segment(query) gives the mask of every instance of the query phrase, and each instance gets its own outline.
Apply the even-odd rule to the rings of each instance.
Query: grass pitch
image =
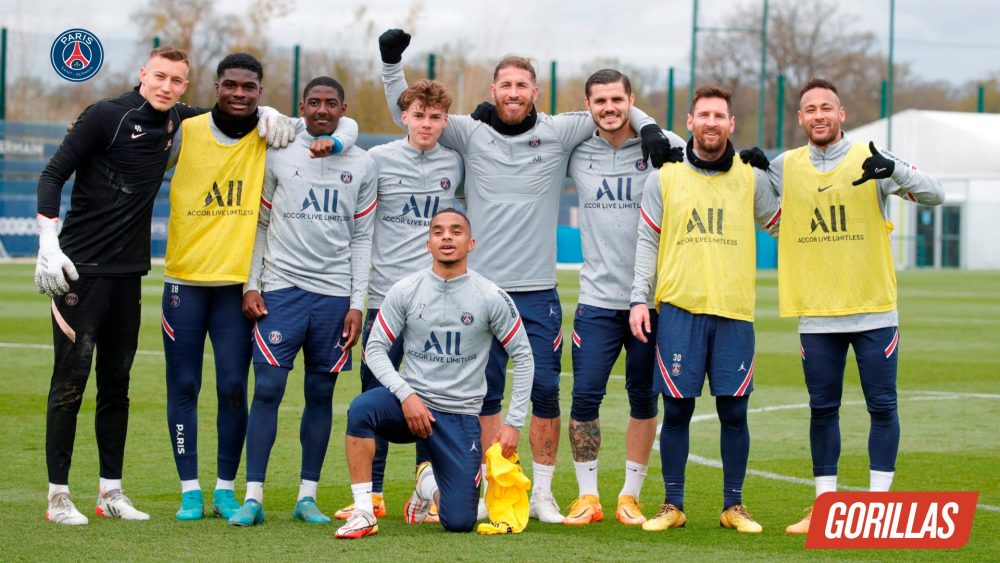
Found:
[[[722,470],[712,464],[718,460],[718,424],[711,399],[700,400],[692,430],[692,457],[687,469],[687,528],[653,534],[614,522],[615,500],[624,478],[624,433],[628,411],[621,360],[616,366],[602,410],[601,490],[606,521],[581,528],[532,523],[523,535],[504,537],[445,534],[438,525],[407,526],[401,512],[412,485],[413,447],[392,446],[387,470],[386,495],[390,515],[380,521],[380,535],[355,542],[333,540],[334,525],[311,526],[293,522],[290,516],[297,492],[299,460],[298,423],[302,405],[299,371],[293,372],[281,411],[278,437],[270,462],[265,501],[267,524],[250,529],[233,529],[215,517],[183,524],[172,519],[180,498],[165,419],[165,387],[159,319],[162,267],[145,277],[142,334],[132,376],[132,400],[124,487],[139,508],[152,514],[151,522],[118,522],[92,517],[88,527],[58,527],[44,521],[46,481],[44,454],[45,406],[52,361],[49,302],[32,287],[32,264],[0,264],[0,349],[4,356],[0,394],[0,458],[6,478],[0,484],[0,560],[94,559],[163,560],[327,559],[365,561],[420,560],[563,561],[694,559],[700,560],[855,559],[941,560],[942,556],[995,561],[1000,544],[1000,440],[995,421],[1000,417],[1000,273],[917,271],[899,273],[901,330],[899,387],[902,437],[894,491],[975,490],[981,494],[969,545],[956,552],[806,552],[803,537],[785,536],[784,526],[797,520],[813,497],[809,453],[807,396],[802,380],[795,320],[778,318],[775,273],[761,272],[758,282],[756,383],[751,402],[751,473],[744,488],[745,502],[766,531],[752,538],[719,528]],[[843,450],[839,468],[842,487],[867,487],[867,418],[853,360],[848,363],[842,419]],[[341,374],[336,390],[334,429],[317,502],[328,515],[351,500],[342,443],[347,404],[359,390],[356,359],[354,372]],[[78,508],[92,515],[98,474],[93,425],[95,385],[90,383],[80,415],[71,483]],[[564,510],[577,493],[566,429],[572,380],[569,346],[564,347],[562,388],[563,435],[553,487]],[[201,481],[208,497],[214,482],[214,376],[207,356],[200,408]],[[658,453],[654,450],[643,494],[646,515],[652,515],[663,494]],[[578,288],[575,271],[560,271],[565,335],[570,333]],[[526,431],[520,449],[530,459]],[[237,495],[243,492],[242,467]]]

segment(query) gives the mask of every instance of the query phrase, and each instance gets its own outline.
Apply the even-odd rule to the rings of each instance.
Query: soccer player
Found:
[[[505,421],[495,436],[507,457],[514,454],[525,418],[533,370],[533,359],[521,316],[508,294],[467,266],[468,254],[475,246],[468,217],[452,207],[439,211],[432,219],[427,246],[433,260],[431,267],[406,277],[389,289],[380,309],[366,349],[367,364],[384,387],[373,388],[356,397],[349,408],[345,439],[355,507],[350,519],[335,533],[338,539],[354,539],[378,533],[377,518],[372,514],[371,473],[376,436],[394,442],[423,442],[431,461],[418,467],[415,497],[407,507],[407,521],[419,522],[425,518],[433,501],[440,505],[440,521],[446,531],[471,532],[476,520],[482,446],[479,415],[487,387],[484,371],[493,339],[497,337],[513,359],[514,369],[511,401]],[[398,338],[404,339],[405,366],[398,374],[387,353]]]
[[[213,497],[213,512],[228,519],[240,507],[234,493],[234,482],[242,453],[247,421],[246,389],[251,352],[251,322],[242,312],[243,287],[249,272],[264,173],[266,143],[251,133],[259,124],[258,102],[262,91],[263,70],[259,61],[247,53],[228,54],[217,66],[216,103],[210,112],[185,121],[175,134],[170,164],[177,163],[171,186],[161,323],[166,363],[167,421],[183,496],[175,518],[182,520],[201,519],[204,512],[204,502],[198,478],[197,413],[206,333],[213,341],[218,404],[216,423],[218,435],[217,479]]]
[[[440,142],[458,151],[464,157],[467,172],[465,190],[470,218],[478,225],[482,248],[472,259],[472,267],[510,293],[524,319],[534,357],[535,372],[532,393],[532,420],[529,436],[533,461],[533,487],[530,503],[531,516],[548,523],[562,523],[563,517],[551,491],[560,431],[559,380],[562,346],[562,316],[555,276],[556,247],[555,238],[560,200],[570,151],[593,134],[595,127],[589,112],[577,112],[551,116],[537,112],[534,104],[538,96],[535,71],[530,59],[512,55],[503,58],[495,68],[491,92],[496,109],[484,123],[467,116],[451,115]],[[401,125],[400,112],[393,103],[407,87],[400,58],[411,40],[409,34],[394,28],[383,33],[379,39],[386,96],[397,123]],[[483,443],[490,443],[500,424],[500,404],[504,391],[507,356],[498,340],[493,346],[487,366],[488,389],[482,411]],[[630,118],[642,136],[644,155],[651,151],[653,165],[658,167],[669,154],[669,142],[652,119],[633,107]],[[480,516],[487,517],[484,503],[480,503]],[[526,241],[534,247],[531,252],[525,250]]]
[[[747,533],[761,533],[762,527],[750,517],[741,499],[750,445],[747,412],[755,365],[753,321],[755,298],[755,221],[766,229],[775,226],[779,204],[765,172],[738,161],[729,137],[735,130],[730,91],[714,86],[703,86],[695,90],[686,125],[692,134],[685,151],[686,162],[667,166],[648,178],[643,195],[636,253],[630,324],[633,335],[643,343],[651,338],[651,316],[647,304],[655,282],[654,302],[659,309],[656,339],[656,386],[663,393],[664,415],[659,442],[666,499],[654,517],[642,524],[643,530],[658,531],[685,525],[684,502],[685,468],[688,456],[690,421],[707,373],[721,425],[720,439],[723,468],[723,508],[720,525]]]
[[[347,108],[343,85],[328,76],[320,76],[306,84],[300,106],[307,133],[287,149],[268,151],[253,262],[242,306],[248,317],[257,321],[253,328],[255,385],[246,438],[247,454],[247,491],[244,505],[228,520],[231,525],[248,526],[264,522],[263,489],[269,456],[277,433],[278,411],[292,364],[300,348],[304,355],[304,408],[299,429],[302,454],[299,495],[292,518],[309,523],[325,523],[331,520],[318,509],[315,497],[332,426],[332,398],[338,373],[350,369],[350,350],[361,332],[362,312],[367,285],[376,197],[377,168],[365,151],[356,147],[327,158],[311,159],[310,148],[313,139],[332,135]]]
[[[840,129],[847,116],[836,87],[824,79],[812,79],[801,89],[798,120],[809,140],[808,145],[779,154],[768,171],[782,199],[781,234],[779,241],[779,307],[781,317],[798,316],[802,366],[810,400],[810,442],[816,495],[837,490],[837,467],[840,451],[839,413],[848,347],[854,348],[869,419],[870,491],[889,491],[894,475],[900,429],[897,414],[898,316],[896,307],[897,287],[888,236],[893,227],[885,212],[890,194],[928,206],[943,203],[943,189],[939,182],[871,143],[851,141]],[[786,528],[787,533],[807,534],[812,510],[801,521]]]
[[[363,349],[367,343],[374,321],[388,289],[402,278],[427,267],[431,260],[427,250],[426,237],[431,218],[438,210],[456,206],[456,194],[462,183],[464,170],[461,155],[437,143],[448,122],[448,113],[452,98],[442,83],[434,81],[419,80],[407,88],[397,102],[408,131],[406,138],[372,148],[368,153],[379,166],[377,216],[375,221],[366,319],[361,339]],[[377,437],[372,479],[373,510],[376,517],[386,516],[383,494],[383,481],[388,442]],[[362,391],[381,386],[362,356],[361,373]],[[400,336],[388,351],[394,367],[398,369],[402,358],[403,340]],[[348,519],[353,509],[353,503],[334,514],[338,519]],[[422,445],[417,442],[417,465],[429,459]],[[431,512],[424,522],[437,521],[436,507],[432,507]]]
[[[569,435],[580,496],[570,505],[565,524],[581,525],[600,521],[604,518],[598,490],[598,454],[602,443],[599,410],[613,365],[624,347],[626,353],[626,386],[630,408],[626,439],[625,485],[619,494],[616,518],[625,525],[641,525],[645,520],[638,501],[647,470],[649,455],[655,437],[658,395],[653,388],[654,342],[641,342],[632,335],[628,322],[640,204],[644,182],[652,169],[642,157],[639,139],[628,118],[634,101],[629,78],[617,70],[603,69],[590,76],[585,83],[585,103],[597,127],[596,132],[574,149],[569,164],[569,172],[579,195],[580,224],[584,262],[580,272],[580,294],[572,334],[573,389]],[[666,133],[679,152],[685,141],[673,133]],[[652,312],[650,338],[655,341],[656,317]]]
[[[46,457],[49,483],[47,521],[75,526],[89,521],[71,502],[68,480],[79,412],[95,349],[98,393],[95,426],[100,464],[100,477],[97,515],[144,521],[150,516],[134,508],[122,491],[121,480],[128,419],[130,370],[137,346],[141,312],[141,279],[150,269],[150,224],[154,201],[162,180],[173,132],[183,120],[198,111],[177,103],[186,88],[189,65],[186,52],[169,47],[154,49],[139,73],[139,86],[126,94],[97,102],[83,111],[40,176],[38,187],[39,252],[34,282],[41,293],[50,295],[55,356],[48,401],[46,427]],[[75,171],[76,177],[64,228],[58,233],[61,188]]]

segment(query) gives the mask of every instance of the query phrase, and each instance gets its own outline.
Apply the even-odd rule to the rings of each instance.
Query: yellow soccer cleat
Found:
[[[373,511],[373,515],[378,518],[385,517],[387,513],[382,494],[372,493]],[[339,510],[334,515],[334,517],[341,520],[348,520],[352,516],[354,509],[354,505],[352,502],[350,505],[346,506]]]
[[[661,531],[673,528],[683,527],[686,522],[686,516],[676,505],[665,503],[660,505],[658,512],[653,517],[642,524],[642,529],[648,531]]]
[[[805,516],[797,523],[787,526],[785,530],[787,534],[807,534],[811,523],[812,507],[809,507],[806,511]]]
[[[616,519],[623,524],[632,526],[641,525],[647,521],[641,510],[641,503],[633,496],[626,495],[618,497],[618,504],[616,512]]]
[[[603,520],[603,509],[597,496],[591,495],[582,495],[571,503],[568,514],[562,522],[567,525],[584,525],[599,522]]]
[[[723,511],[720,517],[720,526],[727,528],[734,529],[742,533],[761,533],[763,529],[761,525],[754,520],[749,514],[744,504],[736,504]]]

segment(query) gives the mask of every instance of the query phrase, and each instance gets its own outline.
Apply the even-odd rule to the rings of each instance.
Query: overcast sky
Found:
[[[422,0],[423,9],[410,50],[424,53],[442,44],[463,41],[470,56],[492,59],[511,51],[531,55],[545,67],[552,59],[569,68],[601,56],[617,57],[641,67],[676,68],[679,84],[686,82],[691,36],[692,0],[577,0],[571,1],[542,0],[506,4],[492,0]],[[896,61],[910,63],[918,75],[926,79],[942,79],[958,84],[1000,71],[1000,2],[988,0],[896,0]],[[375,32],[402,25],[414,0],[296,0],[291,15],[271,22],[268,34],[273,45],[301,44],[305,48],[321,48],[332,41],[357,42],[364,32],[350,28],[358,6],[368,6],[366,19],[374,22]],[[107,45],[139,37],[128,17],[136,2],[116,0],[4,0],[3,25],[15,32],[29,32],[54,38],[63,30],[79,26],[93,32]],[[889,0],[838,0],[843,13],[855,16],[857,29],[874,32],[886,53],[888,42]],[[761,5],[763,0],[699,0],[699,26],[720,25],[720,14],[747,3]],[[217,11],[234,13],[250,3],[244,0],[219,0]],[[26,64],[47,64],[47,46]],[[377,49],[372,45],[358,45],[358,49]]]

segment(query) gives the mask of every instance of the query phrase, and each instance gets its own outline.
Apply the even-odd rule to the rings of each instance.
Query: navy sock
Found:
[[[742,491],[746,473],[750,443],[750,438],[747,420],[747,413],[749,397],[731,397],[721,396],[716,398],[716,406],[720,421],[720,447],[723,466],[723,510],[742,502]]]
[[[683,510],[684,502],[685,468],[689,450],[689,425],[695,406],[695,399],[675,399],[664,396],[664,416],[661,429],[660,446],[662,472],[665,488],[665,503],[670,503]]]
[[[305,405],[300,426],[300,441],[302,452],[301,478],[318,482],[328,446],[332,425],[332,401],[337,374],[322,372],[306,372],[304,382]]]

